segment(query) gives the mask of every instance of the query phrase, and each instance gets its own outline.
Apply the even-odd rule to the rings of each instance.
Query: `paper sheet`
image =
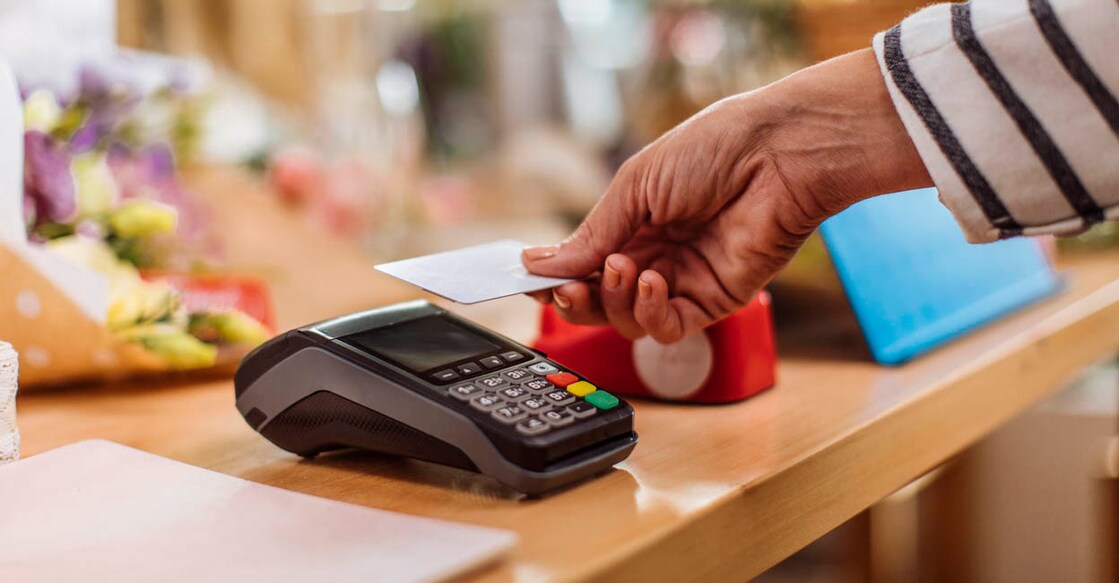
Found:
[[[515,545],[516,533],[404,515],[324,499],[259,484],[199,468],[106,441],[83,441],[0,467],[0,580],[30,583],[89,581],[137,582],[216,581],[275,583],[286,581],[376,582],[418,582],[442,580],[497,559]]]

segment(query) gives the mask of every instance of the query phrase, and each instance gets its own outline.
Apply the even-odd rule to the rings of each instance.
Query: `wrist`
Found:
[[[787,178],[791,175],[799,178],[788,181],[794,186],[794,194],[811,200],[800,201],[820,208],[825,218],[857,202],[874,196],[932,185],[932,181],[893,104],[873,52],[865,49],[827,61],[793,75],[767,88],[774,103],[781,109],[779,131],[774,131],[768,147]]]

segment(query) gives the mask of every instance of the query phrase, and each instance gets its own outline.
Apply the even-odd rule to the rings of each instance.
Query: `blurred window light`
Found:
[[[591,24],[601,25],[606,23],[610,20],[613,9],[612,0],[559,0],[558,4],[562,18],[568,23]]]
[[[672,54],[681,63],[688,66],[700,66],[712,63],[724,49],[727,39],[725,25],[719,17],[707,11],[697,11],[689,14],[676,23],[672,30],[669,43]]]
[[[364,0],[312,0],[310,3],[311,8],[314,12],[325,15],[334,14],[342,14],[359,13],[363,11],[365,3]]]
[[[616,142],[623,131],[624,110],[617,80],[614,73],[610,70],[588,66],[576,59],[566,57],[563,61],[564,97],[565,108],[573,133],[583,140],[604,148]]]
[[[376,77],[376,87],[382,106],[387,113],[396,116],[408,115],[416,111],[419,105],[419,91],[416,73],[410,65],[398,60],[390,60],[381,66]]]
[[[582,61],[592,67],[615,70],[628,69],[640,63],[648,54],[651,43],[651,32],[646,3],[640,0],[559,0],[560,11],[567,29],[575,55]]]
[[[378,0],[377,6],[380,11],[387,12],[406,12],[412,10],[416,3],[416,0]]]

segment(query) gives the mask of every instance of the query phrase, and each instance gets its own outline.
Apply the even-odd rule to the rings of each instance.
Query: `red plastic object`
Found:
[[[766,292],[760,292],[750,304],[718,323],[676,344],[661,345],[649,338],[629,342],[609,326],[575,326],[560,319],[551,306],[544,306],[541,318],[541,334],[533,345],[551,359],[578,373],[597,385],[613,393],[695,403],[725,403],[739,401],[772,387],[776,381],[776,348],[773,334],[770,298]]]

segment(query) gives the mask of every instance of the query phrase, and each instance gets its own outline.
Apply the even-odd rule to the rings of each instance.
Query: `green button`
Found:
[[[619,402],[618,398],[607,392],[600,389],[588,394],[584,397],[585,401],[600,409],[606,410],[611,409],[619,405]]]

